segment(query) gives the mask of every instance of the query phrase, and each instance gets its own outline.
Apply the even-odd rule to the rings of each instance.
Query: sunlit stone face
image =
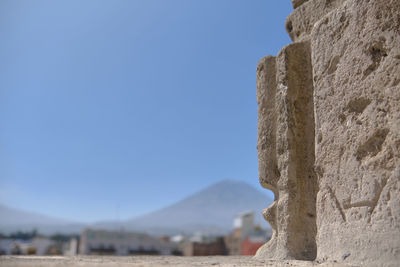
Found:
[[[374,266],[399,262],[400,226],[400,136],[400,33],[400,2],[396,0],[366,1],[350,0],[292,0],[295,9],[286,21],[286,28],[294,43],[284,47],[276,57],[266,57],[260,60],[257,70],[258,138],[259,177],[261,185],[275,193],[275,202],[262,212],[273,228],[273,238],[257,252],[257,257],[283,259],[311,259],[353,262],[357,264],[370,262]]]

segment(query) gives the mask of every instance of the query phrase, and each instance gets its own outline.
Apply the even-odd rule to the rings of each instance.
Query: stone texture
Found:
[[[273,239],[258,251],[257,258],[294,259],[315,259],[321,261],[335,261],[359,264],[396,266],[400,260],[400,0],[311,0],[304,2],[293,1],[295,9],[286,21],[286,27],[294,43],[283,48],[277,57],[266,57],[261,60],[257,69],[257,97],[259,106],[258,147],[260,183],[275,193],[275,203],[262,213],[274,229]]]
[[[309,0],[292,0],[292,2],[293,8],[297,8],[298,7],[304,3],[308,1]]]
[[[317,22],[329,12],[343,4],[346,0],[309,0],[299,7],[294,10],[287,18],[285,24],[286,29],[292,41],[300,41],[309,40],[311,32],[313,28],[315,23]]]
[[[317,181],[313,170],[314,164],[314,135],[313,94],[311,60],[311,54],[309,42],[291,44],[284,48],[276,58],[266,57],[260,61],[258,68],[259,137],[258,141],[260,182],[264,187],[272,190],[278,198],[272,206],[264,211],[264,216],[270,223],[273,230],[272,240],[258,252],[264,255],[270,253],[270,257],[281,259],[314,259],[316,254],[315,236],[316,232],[316,219],[315,203]]]
[[[352,0],[330,13],[314,26],[311,36],[313,69],[315,92],[316,133],[317,138],[316,153],[316,165],[319,171],[318,216],[318,258],[338,258],[346,253],[350,253],[348,260],[359,262],[370,260],[395,261],[400,259],[400,85],[400,0],[360,1]]]
[[[346,267],[351,265],[335,263],[321,263],[321,264],[309,262],[293,260],[289,261],[281,261],[256,259],[246,256],[212,256],[190,257],[168,256],[78,256],[74,257],[56,256],[0,256],[0,266],[5,267],[51,267],[55,266],[74,267],[108,267],[112,266],[125,267],[163,267],[167,266],[182,267],[216,266],[227,267],[241,266],[242,267],[259,267],[263,266],[284,267],[310,267],[314,266],[329,267]]]
[[[270,151],[276,151],[276,118],[275,105],[276,83],[276,61],[275,57],[268,56],[261,59],[257,68],[257,92],[258,114],[259,114],[258,121],[258,145],[257,143],[259,164],[260,182],[264,187],[271,190],[275,193],[278,193],[276,188],[279,175],[276,153],[270,153]]]

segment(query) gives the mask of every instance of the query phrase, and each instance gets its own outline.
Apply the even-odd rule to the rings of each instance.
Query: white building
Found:
[[[239,214],[234,218],[234,229],[240,229],[241,231],[241,235],[242,239],[243,239],[250,235],[253,231],[255,226],[254,225],[254,212],[250,211],[246,212]]]
[[[68,256],[73,256],[77,255],[78,249],[78,240],[76,238],[72,238],[69,242],[64,245],[63,254],[63,255]]]

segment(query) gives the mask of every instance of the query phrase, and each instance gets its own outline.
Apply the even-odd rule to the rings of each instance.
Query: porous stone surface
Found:
[[[400,95],[400,0],[358,1],[347,1],[344,5],[327,15],[323,20],[316,24],[312,32],[312,54],[315,95],[316,133],[317,139],[315,164],[319,174],[318,213],[318,258],[332,257],[337,259],[346,253],[351,253],[348,259],[359,262],[371,259],[394,261],[400,259]],[[330,49],[325,49],[329,43]]]
[[[315,241],[316,229],[315,221],[316,176],[313,170],[314,166],[314,114],[310,42],[300,42],[289,45],[282,50],[277,57],[266,57],[261,60],[258,69],[259,90],[258,97],[260,118],[259,123],[259,137],[258,144],[261,184],[275,193],[277,199],[272,206],[264,211],[264,216],[270,223],[274,231],[269,246],[262,249],[264,255],[279,259],[314,259],[316,254],[316,245]]]
[[[400,261],[400,0],[310,0],[294,6],[296,8],[286,21],[286,28],[294,43],[283,48],[277,57],[266,57],[260,60],[257,70],[257,100],[259,105],[258,148],[260,183],[275,193],[275,200],[272,206],[263,211],[264,217],[270,222],[273,229],[273,238],[257,252],[257,258],[294,259],[316,260],[320,262],[344,262],[372,266],[398,266]]]
[[[286,29],[292,41],[302,41],[310,39],[311,32],[315,24],[328,13],[334,9],[342,5],[346,0],[309,0],[299,7],[294,10],[287,18],[285,24]]]
[[[349,267],[355,265],[351,265],[336,263],[321,263],[323,264],[294,260],[290,260],[283,261],[255,259],[249,256],[210,256],[190,257],[168,256],[78,256],[74,257],[54,256],[0,256],[0,266],[5,267],[51,267],[55,266],[74,267],[107,267],[111,266],[126,267],[163,267],[167,266],[182,267],[216,266],[225,267],[232,267],[236,266],[249,267],[273,266],[280,267],[311,267],[315,266],[328,267]]]
[[[297,8],[298,7],[304,3],[308,1],[309,0],[292,0],[292,2],[293,8]]]

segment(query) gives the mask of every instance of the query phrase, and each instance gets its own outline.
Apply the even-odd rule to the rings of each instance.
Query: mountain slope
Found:
[[[248,184],[244,182],[229,180],[225,180],[204,189],[199,192],[180,201],[175,204],[140,217],[128,221],[124,223],[125,227],[129,229],[178,229],[182,231],[192,232],[194,230],[208,230],[211,232],[217,232],[232,230],[233,219],[236,214],[246,211],[254,211],[256,222],[266,228],[267,224],[262,217],[261,211],[272,203],[272,200],[267,196]]]
[[[84,225],[53,217],[31,212],[24,211],[0,205],[0,233],[8,233],[16,231],[28,231],[36,229],[41,233],[47,234],[52,233],[59,231],[66,233],[72,233],[79,232],[84,226]]]
[[[105,222],[101,222],[88,226],[94,228],[116,230],[122,227],[130,231],[142,231],[154,234],[192,233],[198,231],[213,233],[224,233],[232,229],[234,216],[245,211],[254,211],[256,223],[260,224],[263,228],[268,226],[262,217],[261,211],[273,202],[269,197],[248,184],[244,182],[229,180],[225,180],[204,189],[174,204],[140,217],[120,222],[111,221]],[[10,208],[0,205],[0,233],[7,233],[20,230],[25,231],[29,231],[35,228],[41,233],[48,234],[57,232],[70,233],[77,233],[89,225],[71,222],[35,213],[22,211]]]

